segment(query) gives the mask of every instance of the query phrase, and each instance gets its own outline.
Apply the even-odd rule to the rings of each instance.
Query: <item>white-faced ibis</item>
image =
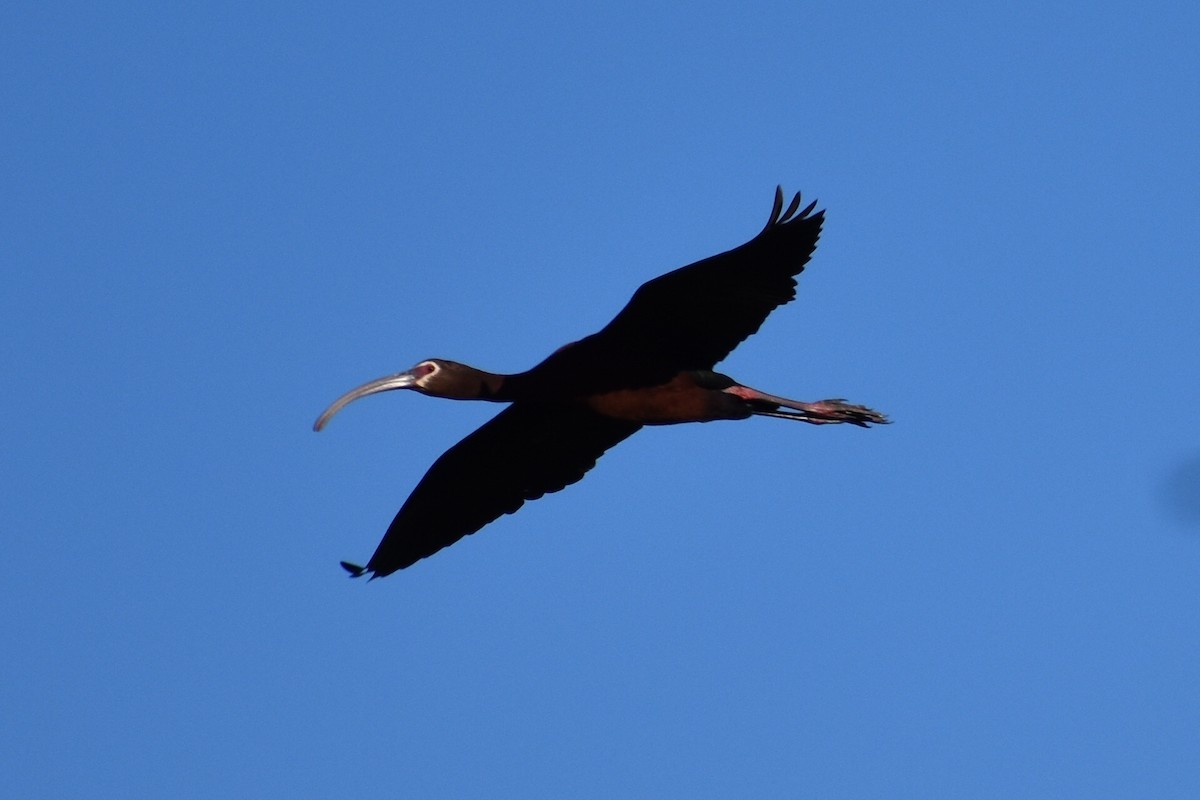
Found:
[[[815,202],[797,214],[801,200],[799,192],[784,211],[782,189],[777,189],[772,212],[764,230],[742,246],[668,273],[643,284],[622,311],[599,332],[565,346],[528,371],[510,375],[494,374],[445,359],[424,360],[410,370],[368,382],[337,399],[315,422],[314,430],[321,430],[335,413],[359,397],[404,388],[435,397],[508,403],[508,408],[451,448],[433,464],[401,508],[365,567],[341,562],[353,576],[381,577],[414,564],[533,500],[579,481],[605,451],[647,425],[746,419],[757,414],[819,425],[847,423],[863,427],[889,422],[883,413],[838,399],[807,403],[766,394],[711,370],[741,342],[756,331],[773,309],[794,299],[797,277],[809,260],[819,238],[825,211],[813,212]]]

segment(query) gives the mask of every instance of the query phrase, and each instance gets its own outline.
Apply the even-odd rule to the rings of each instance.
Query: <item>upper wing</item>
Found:
[[[660,384],[680,371],[709,369],[725,358],[739,343],[757,331],[771,311],[795,298],[796,276],[803,270],[816,246],[824,218],[824,210],[812,214],[815,202],[797,213],[802,198],[798,192],[785,211],[782,191],[779,187],[767,226],[753,239],[739,247],[662,275],[642,285],[625,307],[603,330],[559,350],[526,374],[532,386],[569,387],[572,393],[580,394]]]
[[[605,451],[637,431],[639,424],[602,417],[580,407],[515,403],[446,452],[432,465],[397,514],[364,570],[345,564],[353,573],[371,572],[378,578],[409,566],[485,526],[503,514],[515,512],[524,503],[579,481]]]

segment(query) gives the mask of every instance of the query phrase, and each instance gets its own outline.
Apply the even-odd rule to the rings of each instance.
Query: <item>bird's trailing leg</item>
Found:
[[[848,403],[842,399],[827,399],[812,403],[792,402],[787,406],[798,411],[785,411],[778,408],[767,410],[753,410],[752,414],[795,420],[818,425],[842,423],[848,423],[862,427],[868,427],[872,424],[889,424],[890,420],[883,414],[867,407]]]
[[[847,423],[863,427],[873,424],[887,424],[891,421],[883,414],[867,407],[848,403],[843,399],[827,399],[809,403],[770,395],[742,385],[735,385],[722,390],[748,401],[752,414],[800,421],[817,425]]]

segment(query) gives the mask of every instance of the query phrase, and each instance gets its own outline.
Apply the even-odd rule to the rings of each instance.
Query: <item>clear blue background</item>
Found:
[[[1188,3],[636,3],[571,8],[555,3],[480,4],[8,4],[0,17],[1,414],[0,793],[7,797],[780,797],[1200,797],[1200,225],[1198,6]],[[822,201],[829,221],[798,296],[723,365],[746,384],[807,400],[840,395],[890,412],[891,428],[809,427],[769,419],[645,431],[609,454],[588,478],[404,573],[369,584],[347,581],[336,561],[367,558],[405,495],[437,456],[496,410],[396,393],[358,403],[317,436],[310,424],[345,388],[435,355],[511,372],[602,326],[644,279],[743,242],[764,224],[776,182]]]

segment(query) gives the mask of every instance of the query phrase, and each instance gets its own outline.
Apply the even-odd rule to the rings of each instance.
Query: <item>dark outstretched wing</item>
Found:
[[[503,514],[516,512],[526,500],[533,500],[579,481],[604,452],[638,430],[639,424],[602,417],[580,407],[515,403],[446,452],[434,463],[400,509],[365,569],[343,563],[353,573],[371,572],[378,578],[409,566],[487,525]]]
[[[682,370],[711,369],[745,339],[757,331],[773,309],[795,298],[796,276],[804,269],[817,244],[825,211],[813,213],[814,203],[800,211],[801,194],[797,193],[785,211],[782,190],[778,188],[767,226],[753,239],[739,247],[660,276],[641,285],[625,308],[601,331],[559,350],[527,373],[531,386],[566,387],[579,394],[660,384]]]

